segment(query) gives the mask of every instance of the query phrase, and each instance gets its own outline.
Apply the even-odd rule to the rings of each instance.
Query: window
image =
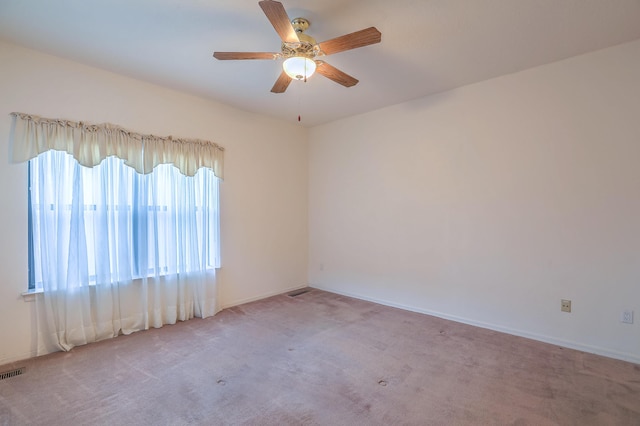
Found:
[[[99,124],[47,118],[21,113],[12,113],[12,124],[9,137],[12,162],[29,161],[28,229],[29,233],[29,283],[32,290],[38,290],[36,310],[42,330],[37,354],[70,349],[75,346],[197,317],[206,318],[218,312],[216,269],[219,264],[219,217],[218,186],[224,172],[224,148],[210,141],[141,134],[107,123]]]
[[[54,281],[66,282],[65,286],[79,287],[93,284],[126,282],[146,277],[157,277],[169,274],[186,274],[206,268],[219,268],[219,214],[218,179],[209,168],[201,168],[193,177],[185,176],[172,164],[160,164],[147,174],[140,174],[118,157],[108,157],[92,168],[81,166],[74,157],[62,151],[49,150],[29,160],[29,290],[42,290],[44,281],[52,274],[58,275]]]

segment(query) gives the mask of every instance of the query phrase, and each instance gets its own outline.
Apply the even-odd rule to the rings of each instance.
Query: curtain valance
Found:
[[[68,152],[83,166],[93,167],[109,156],[115,156],[124,160],[126,164],[134,168],[138,173],[149,174],[158,164],[172,164],[187,176],[192,176],[202,167],[210,168],[218,178],[223,179],[224,148],[212,142],[195,139],[186,139],[139,134],[112,124],[91,124],[66,120],[44,118],[32,115],[15,112],[11,114],[13,120],[10,140],[13,162],[24,162],[50,149]]]

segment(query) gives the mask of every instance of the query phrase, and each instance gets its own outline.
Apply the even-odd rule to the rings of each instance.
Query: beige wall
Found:
[[[0,43],[0,183],[0,236],[2,241],[0,263],[0,364],[32,356],[35,344],[32,303],[25,302],[20,295],[27,287],[26,164],[9,164],[8,155],[9,113],[15,110],[53,118],[114,123],[139,132],[212,140],[225,147],[225,180],[221,185],[222,268],[219,273],[221,305],[228,306],[306,285],[307,245],[307,159],[306,130],[299,126],[276,121],[230,108],[226,106],[5,43]]]
[[[313,128],[310,132],[309,281],[312,286],[640,363],[640,41],[624,45],[540,67]],[[623,324],[618,320],[623,309],[635,309],[635,325]],[[560,312],[560,298],[573,300],[573,313]]]
[[[8,136],[11,110],[91,122],[112,122],[136,131],[212,140],[226,147],[226,178],[221,187],[223,267],[219,274],[222,306],[228,306],[309,284],[325,289],[640,363],[640,42],[635,42],[324,125],[309,130],[233,109],[226,106],[0,42],[0,135]],[[0,149],[0,233],[3,242],[0,263],[0,364],[31,356],[35,342],[32,305],[19,296],[26,287],[26,166],[9,164],[6,136]],[[635,309],[635,325],[619,323],[622,309]],[[573,313],[560,313],[560,298],[573,299]]]

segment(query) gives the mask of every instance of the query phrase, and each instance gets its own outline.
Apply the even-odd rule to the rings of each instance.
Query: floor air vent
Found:
[[[288,294],[289,297],[294,297],[299,296],[303,294],[307,293],[311,290],[309,289],[301,289]]]
[[[24,374],[25,368],[23,367],[15,369],[9,371],[1,372],[0,373],[0,380],[2,380],[16,376]]]

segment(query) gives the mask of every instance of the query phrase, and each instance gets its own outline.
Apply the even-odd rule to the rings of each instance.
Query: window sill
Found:
[[[24,302],[34,302],[37,294],[43,294],[43,290],[36,290],[32,289],[21,293],[22,299],[23,297]],[[213,268],[207,268],[210,269],[215,269],[216,272],[220,270],[223,267],[220,266]],[[132,281],[132,282],[141,281],[141,279],[137,278]],[[90,286],[96,285],[94,284],[90,284]]]
[[[22,299],[23,297],[24,302],[34,302],[37,294],[41,294],[43,292],[40,290],[29,290],[22,293],[21,292]]]

